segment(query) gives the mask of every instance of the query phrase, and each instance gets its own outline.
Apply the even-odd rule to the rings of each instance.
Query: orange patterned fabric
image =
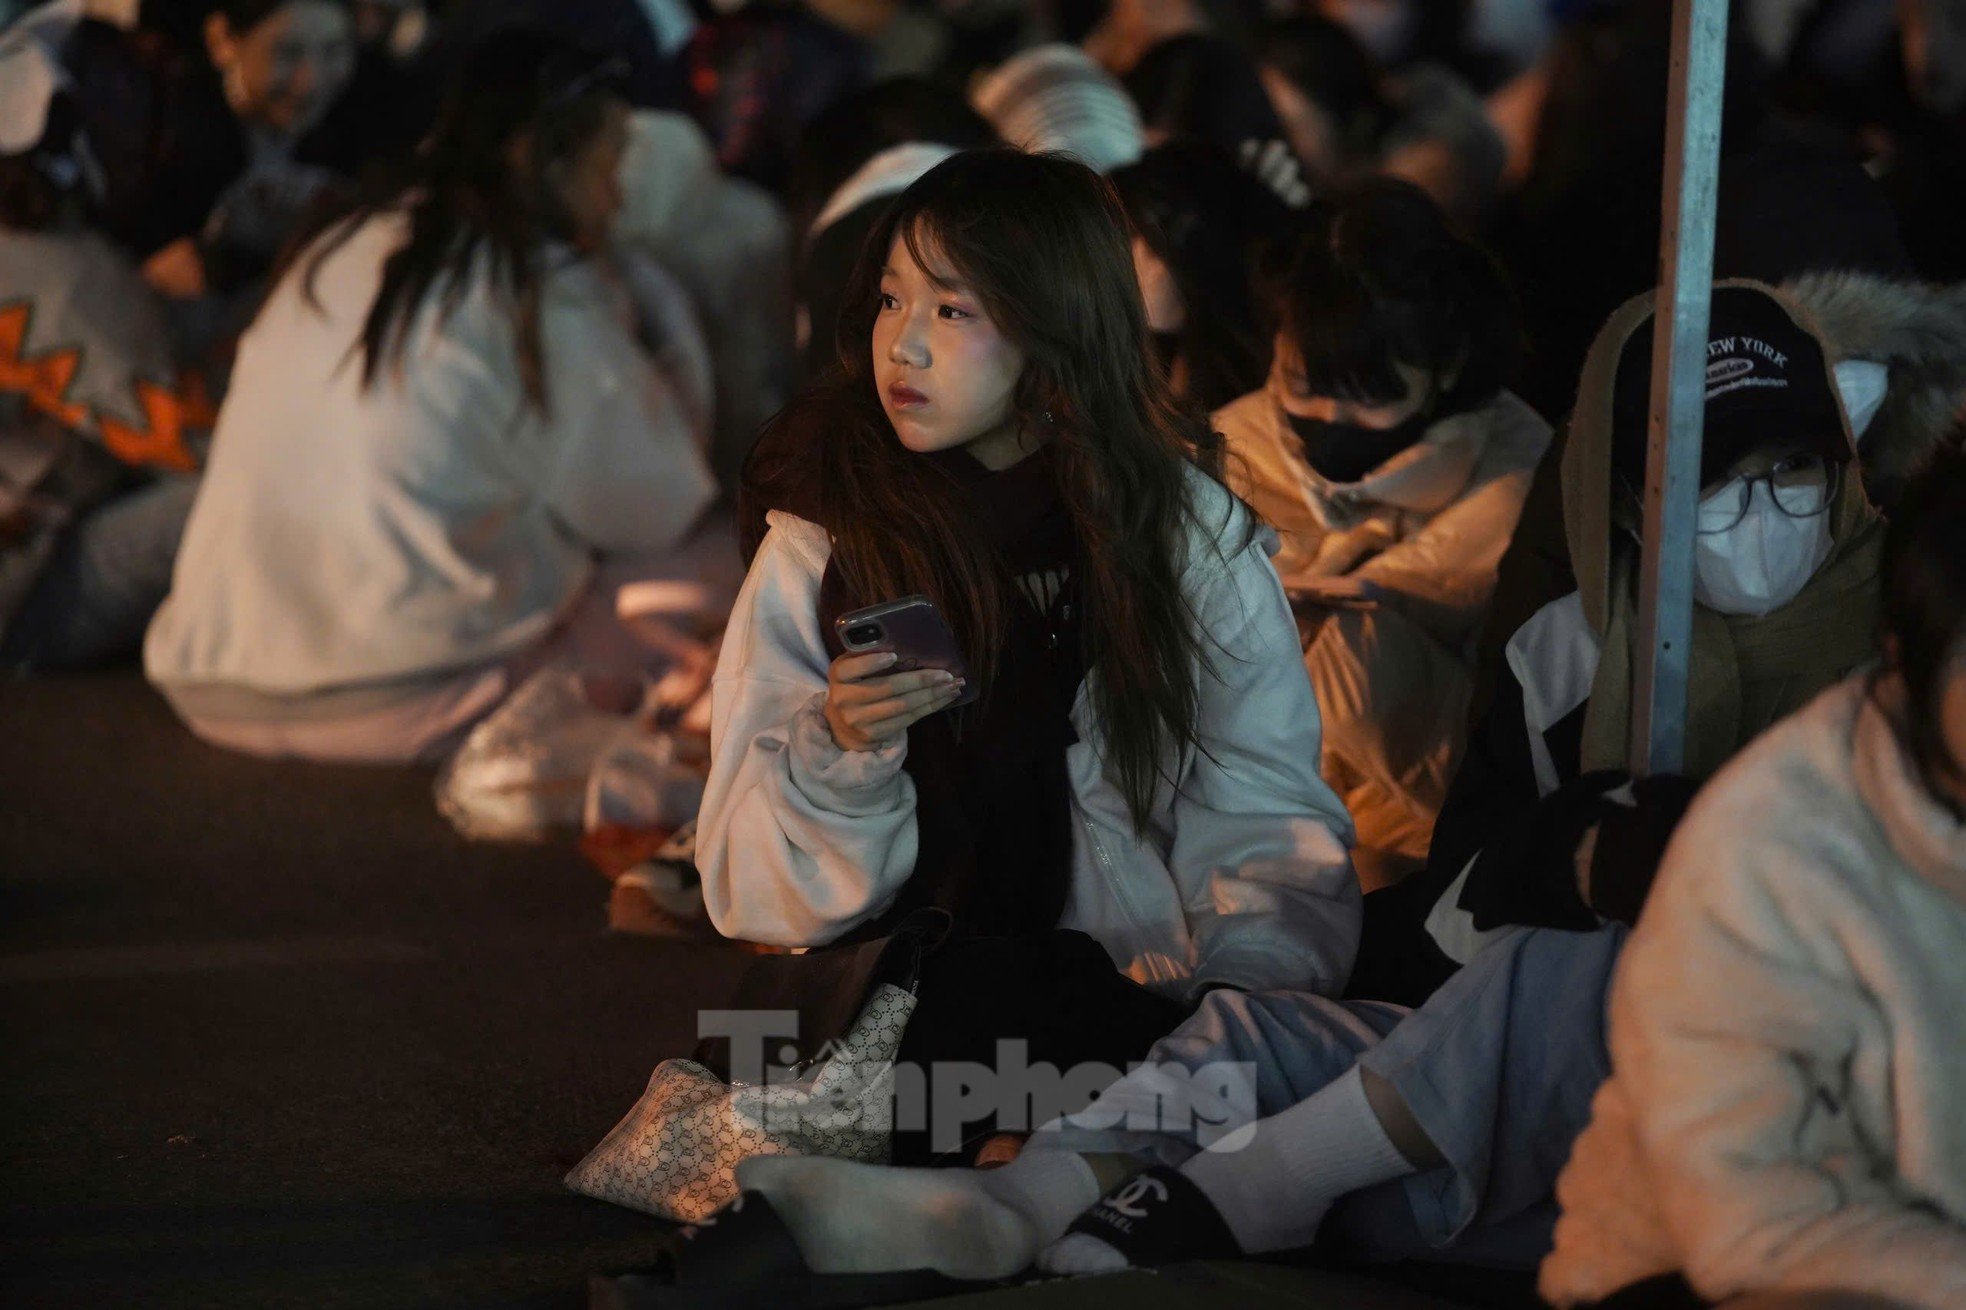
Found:
[[[140,381],[135,384],[136,396],[148,422],[141,428],[123,424],[104,415],[97,418],[105,445],[121,460],[134,465],[154,465],[184,472],[195,471],[199,464],[184,442],[188,432],[211,428],[217,417],[201,376],[187,371],[175,391]]]
[[[28,359],[25,346],[32,305],[22,302],[0,307],[0,394],[21,394],[28,405],[73,429],[87,429],[92,417],[106,447],[123,462],[191,473],[199,464],[186,441],[189,434],[212,427],[217,413],[201,375],[187,370],[172,388],[138,380],[134,386],[136,403],[144,416],[142,424],[126,424],[66,398],[82,362],[81,347],[57,348]]]
[[[50,351],[31,361],[25,357],[25,341],[31,306],[21,303],[0,308],[0,393],[21,394],[33,408],[48,414],[69,427],[81,427],[89,418],[87,407],[66,403],[64,397],[77,371],[81,354],[79,348]]]

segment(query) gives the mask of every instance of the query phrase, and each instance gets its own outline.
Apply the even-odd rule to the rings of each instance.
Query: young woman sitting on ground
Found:
[[[556,656],[605,663],[657,663],[614,619],[614,584],[652,567],[683,541],[716,495],[704,454],[705,416],[656,366],[639,331],[628,282],[608,250],[627,112],[602,59],[534,32],[515,30],[488,39],[468,60],[446,112],[406,179],[394,179],[301,251],[245,338],[168,597],[146,637],[145,669],[192,729],[213,743],[259,755],[386,763],[440,757],[539,665]]]
[[[928,963],[902,1060],[994,1059],[997,1038],[1027,1039],[1032,1061],[1126,1063],[1171,1029],[1210,986],[1333,991],[1350,968],[1357,914],[1346,814],[1316,773],[1318,717],[1286,604],[1254,521],[1213,473],[1219,451],[1200,415],[1177,405],[1153,366],[1122,213],[1110,187],[1081,164],[993,149],[956,155],[905,190],[868,243],[840,328],[844,373],[796,403],[763,440],[748,494],[773,512],[726,634],[714,692],[713,765],[701,813],[697,856],[711,920],[729,937],[801,948],[877,936],[915,908],[937,905],[953,914],[954,941]],[[892,655],[847,653],[835,622],[854,609],[926,595],[948,621],[964,655],[964,677],[932,670],[896,672]],[[961,707],[965,677],[981,698]]]
[[[134,32],[93,20],[82,23],[65,47],[89,131],[100,152],[107,184],[102,214],[106,228],[143,260],[146,275],[163,294],[183,301],[228,294],[266,275],[317,200],[343,180],[313,162],[305,144],[348,86],[355,68],[356,44],[349,0],[222,0],[208,5],[148,6]]]

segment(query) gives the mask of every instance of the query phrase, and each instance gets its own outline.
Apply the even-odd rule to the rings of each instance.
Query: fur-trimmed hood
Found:
[[[1856,358],[1885,365],[1890,373],[1885,399],[1862,439],[1861,460],[1873,501],[1888,512],[1895,505],[1908,478],[1934,447],[1946,439],[1966,399],[1966,284],[1944,287],[1850,272],[1810,273],[1784,283],[1781,289],[1814,316],[1833,363]]]

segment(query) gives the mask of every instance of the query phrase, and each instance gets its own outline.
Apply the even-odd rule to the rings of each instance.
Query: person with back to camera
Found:
[[[167,599],[145,638],[145,671],[196,733],[217,744],[255,754],[367,763],[438,759],[545,661],[656,665],[614,616],[615,588],[681,545],[714,499],[703,414],[651,356],[635,317],[630,282],[608,248],[627,113],[605,58],[523,28],[488,38],[466,62],[445,113],[406,177],[391,178],[299,252],[245,338]]]
[[[1212,410],[1259,386],[1268,371],[1272,332],[1262,303],[1258,275],[1263,262],[1286,237],[1289,210],[1257,180],[1219,150],[1202,142],[1180,141],[1153,148],[1137,162],[1111,174],[1133,228],[1133,257],[1157,358],[1175,393]]]

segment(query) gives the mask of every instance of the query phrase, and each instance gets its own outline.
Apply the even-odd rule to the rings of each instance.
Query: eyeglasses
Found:
[[[1826,513],[1835,500],[1843,471],[1842,464],[1817,455],[1803,455],[1785,458],[1765,473],[1732,479],[1701,499],[1698,512],[1698,535],[1714,535],[1733,530],[1747,514],[1756,484],[1767,483],[1776,508],[1793,519],[1810,519]]]

